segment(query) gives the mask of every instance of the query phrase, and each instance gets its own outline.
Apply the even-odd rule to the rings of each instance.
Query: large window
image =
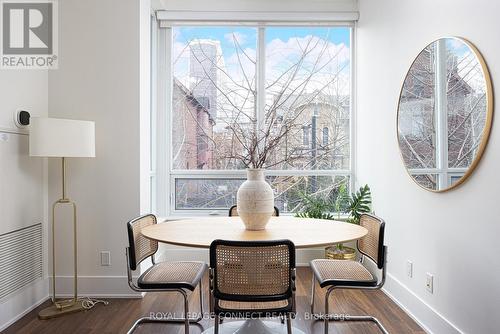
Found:
[[[347,26],[295,27],[275,26],[175,26],[167,29],[160,43],[167,43],[167,64],[162,75],[166,81],[166,105],[164,109],[166,126],[157,128],[166,132],[165,159],[165,164],[167,201],[166,214],[194,213],[192,211],[226,214],[226,209],[235,204],[237,189],[244,180],[249,148],[256,132],[264,140],[280,137],[284,139],[272,147],[266,160],[267,177],[275,192],[276,204],[282,212],[292,212],[305,193],[336,197],[339,186],[343,184],[350,186],[352,181],[351,114],[352,28]]]

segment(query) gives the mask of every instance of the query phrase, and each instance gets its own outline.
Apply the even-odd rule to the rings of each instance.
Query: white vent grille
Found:
[[[22,288],[38,279],[42,277],[42,224],[36,224],[31,226],[21,229],[0,235],[0,300],[15,291]]]

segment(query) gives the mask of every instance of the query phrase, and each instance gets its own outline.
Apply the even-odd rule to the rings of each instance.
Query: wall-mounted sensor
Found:
[[[15,118],[14,116],[16,126],[22,128],[26,127],[30,122],[30,113],[26,111],[22,110],[15,112]]]

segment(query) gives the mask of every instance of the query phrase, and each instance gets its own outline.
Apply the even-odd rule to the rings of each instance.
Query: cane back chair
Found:
[[[289,240],[257,241],[237,241],[215,240],[210,247],[210,267],[209,271],[210,283],[210,308],[215,316],[215,328],[214,333],[218,334],[221,318],[229,316],[240,318],[278,316],[286,318],[288,333],[291,333],[291,319],[295,312],[295,245]]]
[[[237,205],[233,205],[229,210],[228,215],[230,217],[235,216],[239,216],[237,209]],[[279,210],[275,205],[274,210],[272,216],[279,216]]]
[[[185,333],[189,334],[189,327],[190,323],[197,323],[202,320],[203,314],[203,301],[202,278],[207,268],[206,262],[183,262],[179,261],[171,262],[162,262],[156,263],[154,256],[158,249],[158,242],[147,238],[141,234],[141,230],[146,227],[157,223],[156,216],[149,214],[135,218],[127,223],[128,233],[129,245],[126,249],[128,284],[132,290],[140,292],[176,292],[182,295],[184,300],[184,314],[182,318],[168,318],[144,317],[137,320],[127,333],[130,334],[142,323],[184,323]],[[198,285],[199,287],[200,315],[196,318],[189,318],[189,314],[188,291],[193,292]],[[151,258],[153,265],[143,273],[141,274],[136,283],[133,282],[132,271],[137,269],[138,265],[147,258]]]
[[[328,327],[329,321],[371,321],[376,323],[379,328],[383,333],[388,334],[387,330],[383,326],[377,318],[368,315],[358,316],[333,316],[329,314],[329,308],[328,303],[331,293],[336,289],[380,289],[384,285],[386,276],[386,266],[387,246],[384,245],[384,240],[385,222],[380,218],[370,214],[363,214],[360,218],[360,225],[368,229],[368,234],[362,238],[357,243],[357,248],[361,256],[360,261],[348,260],[341,260],[319,259],[311,261],[310,265],[313,273],[312,278],[311,307],[311,314],[313,314],[316,320],[323,320],[325,326],[324,333],[328,334]],[[316,280],[321,288],[328,287],[325,296],[325,311],[324,315],[314,314],[314,301]],[[380,281],[363,265],[366,258],[376,265],[378,269],[382,272]]]

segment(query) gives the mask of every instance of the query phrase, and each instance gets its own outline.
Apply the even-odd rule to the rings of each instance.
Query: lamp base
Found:
[[[41,310],[38,314],[38,318],[42,320],[51,319],[51,318],[55,318],[69,314],[74,313],[81,311],[86,310],[83,306],[82,302],[83,301],[79,300],[73,305],[69,306],[62,309],[59,309],[56,305],[52,305],[48,307]]]

